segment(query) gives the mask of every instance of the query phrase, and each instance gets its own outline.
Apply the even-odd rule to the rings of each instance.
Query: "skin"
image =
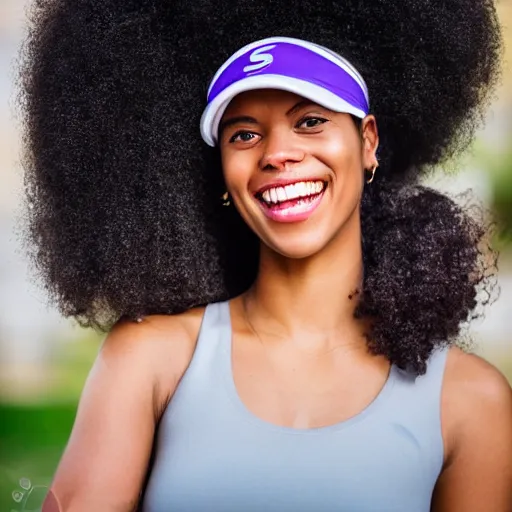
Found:
[[[359,213],[365,170],[375,166],[378,135],[375,118],[368,116],[359,129],[347,114],[334,113],[310,103],[300,103],[304,99],[283,91],[255,91],[240,95],[230,104],[222,120],[227,122],[220,139],[225,181],[236,208],[262,241],[259,273],[253,288],[230,302],[233,334],[232,369],[238,393],[248,410],[269,423],[298,428],[311,428],[337,423],[357,414],[373,400],[385,382],[390,368],[386,359],[368,354],[363,335],[366,325],[353,319],[355,301],[349,298],[360,284],[362,273],[361,235]],[[149,316],[140,323],[119,323],[107,337],[90,374],[81,399],[75,425],[52,486],[53,495],[42,510],[126,512],[136,509],[147,470],[156,426],[192,358],[203,312],[201,307],[176,316]],[[502,374],[482,359],[453,348],[449,352],[441,399],[441,418],[446,461],[435,490],[432,509],[436,512],[509,512],[512,501],[512,390]],[[328,183],[321,205],[306,222],[286,224],[277,223],[266,218],[253,193],[261,187],[280,178],[320,178]]]

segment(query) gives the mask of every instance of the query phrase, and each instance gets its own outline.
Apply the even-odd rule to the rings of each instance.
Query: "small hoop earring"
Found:
[[[229,205],[230,207],[231,202],[229,198],[229,193],[226,191],[222,196],[222,206],[228,207]]]
[[[366,180],[367,185],[368,184],[371,184],[373,181],[375,177],[376,171],[379,166],[377,163],[370,171],[365,171],[369,173],[370,173],[370,178]]]

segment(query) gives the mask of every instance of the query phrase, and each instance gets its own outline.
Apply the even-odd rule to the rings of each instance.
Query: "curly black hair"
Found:
[[[490,286],[489,278],[495,257],[487,249],[487,229],[463,206],[443,194],[418,185],[424,172],[466,150],[482,120],[498,77],[503,42],[493,0],[254,0],[250,2],[195,0],[34,0],[30,15],[29,34],[21,52],[20,99],[24,123],[26,199],[26,242],[40,278],[64,315],[75,317],[82,325],[107,330],[121,317],[135,318],[154,313],[171,314],[235,296],[249,287],[257,273],[258,241],[233,209],[222,207],[223,180],[218,150],[207,147],[200,137],[199,120],[206,101],[207,86],[215,71],[232,53],[254,40],[277,35],[306,39],[330,48],[353,62],[367,82],[381,140],[379,177],[365,190],[362,206],[364,279],[356,314],[374,318],[368,344],[374,353],[385,354],[391,362],[416,374],[424,373],[428,356],[437,345],[455,342],[462,322],[469,320],[480,300],[478,290]]]

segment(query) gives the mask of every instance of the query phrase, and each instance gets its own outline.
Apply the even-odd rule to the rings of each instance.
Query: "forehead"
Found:
[[[225,114],[230,114],[247,109],[257,109],[263,105],[275,107],[289,108],[302,101],[306,100],[306,98],[291,92],[275,89],[257,89],[243,92],[234,97],[226,109]]]

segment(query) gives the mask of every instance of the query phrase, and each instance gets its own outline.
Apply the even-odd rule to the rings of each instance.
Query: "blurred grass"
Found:
[[[79,397],[100,344],[100,337],[90,331],[84,331],[84,336],[77,340],[57,343],[45,372],[49,378],[36,390],[28,389],[26,397],[13,390],[8,390],[0,404],[0,512],[22,511],[22,507],[13,501],[12,492],[21,489],[19,483],[20,478],[28,478],[33,485],[44,486],[49,485],[71,432]]]
[[[29,478],[34,485],[48,486],[55,470],[70,433],[76,411],[76,400],[75,403],[63,404],[34,404],[28,405],[0,404],[0,432],[2,465],[0,469],[0,511],[20,510],[12,498],[12,492],[20,489],[18,482],[22,478]]]

